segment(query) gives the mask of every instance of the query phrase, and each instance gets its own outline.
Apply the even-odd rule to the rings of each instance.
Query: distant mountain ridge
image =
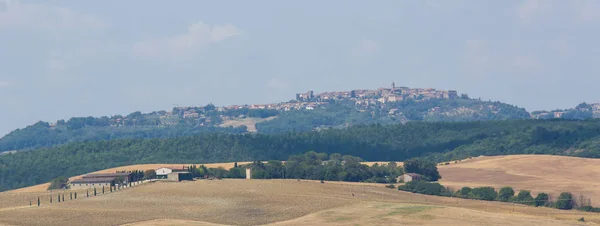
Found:
[[[0,152],[39,148],[74,142],[128,138],[162,138],[186,136],[207,132],[220,132],[236,134],[249,132],[244,123],[230,123],[237,120],[257,119],[255,126],[258,133],[281,133],[293,131],[306,131],[345,127],[364,124],[390,124],[405,123],[409,121],[428,121],[432,122],[521,119],[534,118],[544,119],[553,118],[567,118],[582,119],[600,116],[600,104],[581,104],[574,109],[566,110],[528,112],[524,109],[509,104],[470,98],[465,94],[460,94],[454,90],[444,90],[398,87],[393,82],[391,87],[372,90],[360,89],[347,91],[327,92],[316,94],[312,91],[297,94],[295,99],[283,103],[237,105],[217,107],[211,104],[205,106],[189,107],[176,107],[169,111],[157,111],[149,113],[134,112],[125,116],[120,115],[99,117],[74,117],[68,120],[59,120],[55,122],[39,122],[26,128],[13,131],[0,139]]]

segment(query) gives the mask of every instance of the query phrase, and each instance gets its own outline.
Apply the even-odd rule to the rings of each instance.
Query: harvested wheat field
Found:
[[[456,189],[465,186],[475,187],[480,186],[490,186],[498,188],[505,186],[510,186],[517,190],[530,190],[535,194],[542,192],[550,193],[552,197],[556,197],[562,192],[570,192],[577,196],[583,195],[591,199],[592,203],[596,205],[600,204],[600,159],[583,158],[547,155],[512,155],[508,156],[481,157],[465,160],[458,163],[452,163],[448,165],[439,166],[439,170],[442,177],[441,183]]]
[[[420,195],[380,187],[332,183],[316,183],[312,181],[282,180],[235,180],[205,180],[189,182],[158,182],[145,184],[101,196],[50,204],[44,204],[40,207],[0,207],[0,224],[17,225],[79,225],[83,222],[92,225],[270,225],[444,225],[581,225],[576,220],[583,216],[589,225],[600,221],[600,215],[574,211],[563,211],[545,208],[537,208],[506,203],[490,202]]]
[[[117,171],[147,170],[156,169],[163,167],[171,167],[180,168],[184,166],[188,166],[193,165],[200,166],[201,164],[184,163],[180,164],[145,164],[131,165],[112,168],[102,170],[90,173],[113,173]],[[46,183],[37,185],[18,189],[8,191],[5,193],[38,193],[45,192],[50,184],[51,183]],[[235,162],[230,162],[226,163],[214,163],[202,164],[209,168],[213,168],[222,167],[226,169],[230,169],[234,167]],[[363,162],[363,164],[370,166],[374,165],[375,163],[380,164],[387,164],[390,162]],[[77,175],[79,176],[70,177],[69,181],[81,178],[84,175]],[[248,164],[252,162],[238,162],[239,166],[240,165]],[[397,165],[402,167],[402,162],[398,162]]]
[[[183,164],[147,164],[131,165],[112,168],[102,170],[90,173],[113,173],[117,171],[150,170],[157,169],[163,167],[170,167],[181,168],[184,166],[188,166],[193,165],[200,166],[201,164],[181,163]],[[33,193],[45,192],[50,184],[51,183],[46,183],[37,185],[18,189],[7,191],[9,193],[24,193],[35,192]],[[204,165],[209,168],[213,168],[222,167],[228,169],[233,168],[235,163],[233,162],[229,162],[227,163],[214,163],[202,164]],[[84,175],[77,175],[79,176],[69,177],[69,181],[81,178]],[[238,162],[239,165],[248,164],[252,162]]]

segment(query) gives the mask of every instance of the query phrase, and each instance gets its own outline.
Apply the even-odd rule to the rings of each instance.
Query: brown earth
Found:
[[[4,196],[0,205],[0,224],[17,225],[80,225],[83,221],[88,225],[211,225],[219,224],[232,225],[259,225],[263,224],[284,225],[464,225],[580,225],[577,219],[584,216],[588,225],[600,222],[600,214],[532,207],[505,203],[478,201],[413,194],[387,188],[361,185],[289,180],[235,180],[205,180],[190,182],[159,182],[143,184],[112,193],[89,198],[81,194],[79,199],[53,204],[43,203],[41,207],[25,207],[7,203],[24,201],[23,195],[29,195],[34,193],[13,193],[9,196]]]
[[[540,192],[550,193],[552,197],[556,197],[562,192],[571,192],[576,196],[583,195],[591,200],[592,204],[600,205],[600,159],[544,155],[511,155],[506,156],[480,157],[440,166],[439,170],[442,177],[441,183],[455,189],[459,189],[464,186],[474,187],[483,186],[491,186],[497,188],[505,186],[510,186],[517,190],[529,190],[536,194]]]

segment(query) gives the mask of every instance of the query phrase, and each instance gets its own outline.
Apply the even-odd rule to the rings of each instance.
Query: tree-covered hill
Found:
[[[508,120],[506,121],[446,122],[410,122],[405,124],[387,125],[368,125],[356,126],[343,129],[329,129],[316,132],[296,132],[280,134],[249,134],[205,133],[189,137],[142,139],[127,139],[72,143],[55,147],[43,148],[38,151],[25,151],[0,156],[0,190],[11,189],[46,182],[58,176],[71,176],[106,168],[139,163],[173,163],[192,162],[199,163],[233,161],[273,160],[285,160],[291,155],[304,153],[310,150],[327,153],[336,153],[357,156],[370,161],[401,161],[415,157],[423,157],[438,161],[444,161],[482,155],[533,154],[547,154],[589,157],[600,157],[600,120],[575,121],[563,120]]]
[[[196,135],[205,132],[220,132],[236,134],[246,132],[246,127],[230,128],[221,128],[222,121],[240,119],[248,117],[255,118],[265,118],[273,116],[278,116],[273,120],[265,121],[257,124],[257,132],[269,134],[284,133],[292,131],[300,132],[318,130],[326,128],[343,128],[356,125],[381,124],[397,124],[412,121],[446,122],[488,120],[522,119],[529,118],[529,114],[525,109],[498,102],[483,101],[465,98],[467,99],[432,99],[416,101],[411,100],[383,103],[379,102],[369,105],[357,105],[355,101],[345,100],[333,100],[329,102],[322,103],[318,107],[287,110],[261,109],[254,109],[250,106],[231,108],[219,108],[212,105],[201,107],[181,107],[175,108],[170,111],[160,111],[143,114],[138,111],[125,116],[118,115],[109,117],[75,117],[66,121],[60,120],[55,123],[40,122],[22,129],[15,130],[0,139],[0,152],[15,150],[28,150],[76,142],[137,138],[165,138]],[[311,103],[291,103],[290,105],[303,105]],[[288,106],[285,102],[282,106]]]

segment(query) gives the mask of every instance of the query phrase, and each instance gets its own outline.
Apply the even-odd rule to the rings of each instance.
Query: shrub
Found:
[[[531,195],[530,191],[526,190],[521,190],[518,194],[515,200],[518,203],[529,205],[535,205],[534,199]]]
[[[496,199],[498,195],[498,194],[493,187],[477,187],[479,188],[475,188],[471,191],[469,196],[475,199],[485,200],[488,201],[492,201]]]
[[[582,222],[586,222],[585,221],[584,217],[580,217],[582,218],[578,219],[578,221]]]
[[[389,184],[384,187],[388,188],[393,189],[395,188],[395,185],[391,184]]]
[[[578,208],[578,210],[588,212],[600,212],[600,208],[594,207],[587,205],[585,206],[581,206],[583,207]]]
[[[548,203],[549,198],[548,194],[544,193],[539,193],[534,200],[535,200],[535,206],[537,207],[542,206],[546,206]]]
[[[404,162],[404,168],[407,174],[408,173],[415,173],[420,174],[425,178],[432,181],[436,181],[442,178],[439,173],[436,163],[432,162],[422,159],[411,159]]]
[[[407,191],[417,193],[430,195],[447,196],[451,196],[448,189],[438,183],[431,183],[423,181],[412,181],[398,187],[399,190]]]
[[[500,189],[498,195],[498,200],[502,202],[507,202],[513,197],[515,193],[512,187],[504,187]]]
[[[51,181],[50,184],[48,188],[48,190],[61,189],[67,188],[68,178],[62,176],[57,178],[56,178]]]
[[[468,198],[470,193],[471,193],[472,189],[473,188],[468,187],[464,187],[460,189],[457,193],[457,194],[459,197]]]
[[[575,203],[574,202],[572,194],[568,192],[564,192],[560,194],[556,203],[556,208],[564,210],[568,210],[572,209]]]

